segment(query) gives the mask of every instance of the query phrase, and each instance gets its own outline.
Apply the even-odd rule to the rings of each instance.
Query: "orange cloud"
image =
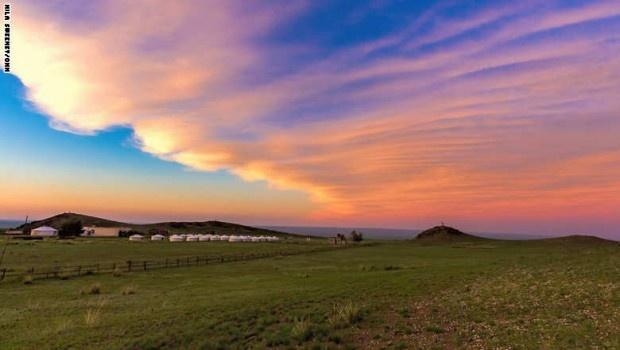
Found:
[[[146,152],[203,171],[226,170],[248,181],[265,181],[278,188],[305,190],[321,207],[309,216],[318,220],[338,218],[374,220],[379,218],[434,217],[534,214],[545,208],[556,213],[579,210],[601,198],[602,206],[619,208],[618,201],[606,194],[619,192],[617,156],[620,106],[614,94],[619,91],[620,47],[603,44],[614,36],[613,30],[579,30],[571,27],[609,18],[620,13],[618,2],[597,2],[580,8],[525,14],[523,4],[497,8],[439,27],[417,40],[401,35],[343,50],[324,60],[304,65],[292,73],[250,83],[247,74],[270,67],[273,51],[287,48],[261,47],[259,37],[301,10],[301,6],[283,7],[280,17],[258,5],[249,13],[232,2],[198,3],[162,1],[147,7],[159,9],[142,14],[143,4],[112,2],[102,8],[102,23],[77,32],[81,24],[69,23],[32,3],[23,7],[20,26],[16,25],[14,71],[28,89],[28,98],[50,116],[53,127],[88,134],[116,125],[130,126],[135,132],[136,145]],[[519,16],[473,40],[445,41],[515,13]],[[369,58],[370,52],[395,46],[393,57]],[[289,116],[285,123],[273,122],[279,114]],[[165,7],[170,16],[160,15],[160,5]],[[436,50],[422,51],[428,45],[438,45]]]

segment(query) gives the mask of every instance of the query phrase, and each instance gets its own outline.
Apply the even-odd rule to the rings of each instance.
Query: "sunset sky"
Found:
[[[593,234],[620,239],[620,1],[229,1],[66,1],[12,0],[11,74],[0,74],[0,219],[40,218],[69,211],[135,222],[215,219],[254,224],[425,228],[443,221],[465,230],[546,234]]]

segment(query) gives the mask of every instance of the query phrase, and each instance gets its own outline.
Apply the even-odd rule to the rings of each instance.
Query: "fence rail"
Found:
[[[325,246],[318,248],[299,250],[281,250],[265,252],[236,254],[173,257],[157,260],[129,260],[122,262],[103,263],[91,264],[85,264],[70,266],[58,266],[42,268],[30,268],[26,270],[0,269],[0,281],[7,279],[24,277],[29,276],[33,280],[50,279],[54,278],[59,279],[66,279],[72,277],[76,277],[99,274],[143,272],[152,270],[205,265],[259,259],[272,257],[297,255],[357,247],[369,246],[373,244],[352,244],[346,245]]]

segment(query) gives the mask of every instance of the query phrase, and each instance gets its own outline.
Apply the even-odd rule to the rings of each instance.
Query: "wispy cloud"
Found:
[[[125,2],[101,1],[81,20],[67,16],[66,2],[53,2],[58,6],[43,6],[38,2],[20,5],[20,23],[15,29],[14,71],[28,88],[28,98],[50,117],[52,127],[87,135],[120,124],[134,129],[136,145],[146,152],[200,170],[211,171],[224,169],[249,181],[265,180],[274,186],[304,190],[322,205],[311,217],[324,220],[365,216],[365,220],[402,221],[413,215],[427,218],[480,216],[492,212],[498,215],[532,215],[547,207],[557,214],[599,204],[619,210],[618,158],[620,126],[618,94],[620,90],[620,46],[612,44],[620,31],[620,4],[615,1],[590,2],[576,7],[546,2],[527,2],[496,7],[471,8],[461,17],[450,16],[451,5],[438,6],[411,20],[411,25],[383,38],[334,50],[322,59],[287,61],[287,55],[305,44],[268,40],[313,7],[305,3],[284,2],[267,6],[226,1],[202,2]],[[281,62],[291,65],[287,70],[273,66]]]

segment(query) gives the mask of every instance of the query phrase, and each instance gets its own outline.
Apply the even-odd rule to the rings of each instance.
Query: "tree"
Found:
[[[359,242],[363,240],[363,234],[360,232],[355,231],[357,230],[353,230],[350,234],[351,240],[355,242]]]
[[[63,223],[59,231],[59,236],[63,237],[78,236],[83,233],[83,226],[81,221],[77,220],[74,220]]]
[[[130,230],[124,231],[119,231],[119,237],[124,238],[129,237],[132,235],[143,235],[143,232],[137,230],[131,229]]]

